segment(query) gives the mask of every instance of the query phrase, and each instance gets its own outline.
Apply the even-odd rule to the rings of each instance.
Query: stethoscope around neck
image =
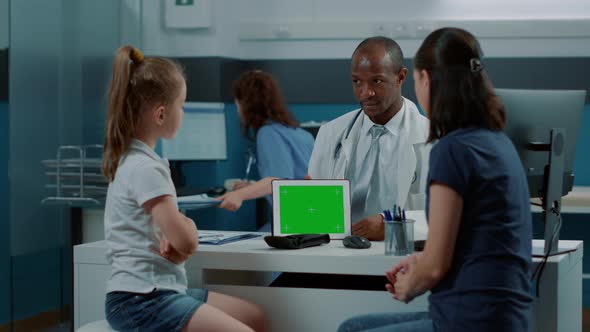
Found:
[[[346,134],[344,137],[337,145],[334,152],[334,160],[337,160],[339,156],[340,151],[342,147],[342,141],[346,140],[349,136],[356,121],[363,112],[363,111],[362,107],[357,113],[349,124],[346,130]],[[402,103],[402,108],[405,108],[405,100],[402,99],[403,105]]]
[[[340,151],[343,145],[342,142],[348,138],[353,127],[359,117],[362,113],[364,109],[360,109],[352,120],[349,124],[346,130],[346,133],[343,139],[340,140],[337,145],[335,149],[334,156],[334,160],[337,160],[339,156]],[[417,179],[417,173],[415,170],[411,181],[412,185]]]
[[[244,179],[248,180],[252,171],[253,166],[256,164],[256,155],[255,151],[253,147],[248,147],[247,152],[247,156],[248,156]]]
[[[349,124],[346,130],[346,133],[343,139],[340,140],[337,145],[335,149],[334,156],[334,160],[337,160],[339,156],[340,151],[342,147],[342,142],[348,138],[356,121],[362,113],[364,109],[360,109],[352,120]]]

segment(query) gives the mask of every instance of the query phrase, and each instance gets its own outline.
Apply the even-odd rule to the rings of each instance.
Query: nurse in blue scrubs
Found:
[[[303,179],[307,172],[308,163],[313,149],[314,141],[313,136],[308,132],[300,128],[293,114],[288,110],[277,82],[271,75],[259,70],[251,70],[243,73],[233,84],[233,92],[243,131],[248,139],[255,141],[257,165],[259,174],[262,179],[252,185],[245,181],[237,183],[232,191],[220,197],[223,201],[219,207],[233,211],[238,210],[244,200],[262,197],[271,193],[271,181],[276,178],[289,179]],[[266,196],[271,204],[270,196]]]

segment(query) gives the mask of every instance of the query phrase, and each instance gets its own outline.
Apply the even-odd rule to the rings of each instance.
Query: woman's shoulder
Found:
[[[305,131],[305,130],[299,127],[289,126],[276,122],[270,122],[259,128],[257,132],[257,137],[263,136],[267,136],[288,135],[296,132]]]
[[[275,136],[286,129],[288,127],[282,124],[275,122],[267,122],[267,123],[260,127],[257,132],[256,134],[257,138],[269,136]]]
[[[442,137],[436,141],[432,148],[431,154],[434,156],[438,155],[445,156],[449,156],[454,155],[466,153],[469,145],[471,145],[472,138],[473,132],[462,129],[457,129],[446,135]]]
[[[511,141],[502,130],[492,130],[484,128],[471,127],[457,129],[439,139],[433,147],[432,150],[434,154],[446,154],[451,153],[456,156],[461,155],[464,157],[469,154],[478,153],[473,151],[494,151],[504,149],[512,145]]]
[[[443,141],[452,142],[456,144],[467,143],[473,140],[477,140],[494,137],[498,137],[503,135],[502,131],[495,130],[491,130],[486,128],[476,127],[468,127],[466,128],[461,128],[454,130],[446,135],[439,140]]]
[[[448,135],[451,140],[468,144],[475,142],[490,143],[498,144],[498,140],[504,140],[511,141],[502,130],[495,130],[486,128],[476,127],[470,127],[468,128],[464,128],[458,129],[452,132]]]
[[[291,141],[309,141],[313,142],[314,140],[313,136],[307,131],[300,127],[296,127],[288,126],[278,123],[274,122],[265,125],[260,128],[257,133],[256,138],[257,142],[266,141],[274,141],[278,140]]]
[[[255,139],[257,144],[267,144],[270,142],[275,142],[283,137],[283,133],[287,127],[279,123],[273,122],[269,122],[264,125],[257,130]]]

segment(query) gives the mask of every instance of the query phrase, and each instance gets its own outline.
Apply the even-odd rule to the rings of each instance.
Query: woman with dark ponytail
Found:
[[[427,184],[427,214],[429,227],[427,241],[423,252],[409,256],[386,273],[389,283],[385,287],[396,299],[405,303],[430,290],[429,312],[376,314],[353,318],[342,324],[339,331],[501,331],[512,332],[529,331],[532,311],[531,280],[532,229],[528,185],[520,159],[511,141],[503,132],[505,118],[504,109],[487,76],[479,43],[471,33],[455,28],[444,28],[432,32],[424,41],[415,56],[413,73],[417,98],[430,120],[429,142],[437,142],[431,151]]]
[[[110,86],[103,160],[103,172],[109,182],[105,211],[105,240],[108,248],[107,258],[112,267],[107,286],[105,309],[108,322],[116,331],[266,331],[266,321],[262,310],[256,305],[240,299],[202,289],[187,289],[187,279],[184,263],[198,248],[198,233],[195,223],[178,211],[175,189],[171,179],[168,162],[157,155],[154,150],[157,139],[172,139],[181,125],[186,94],[186,84],[182,68],[171,60],[153,57],[144,57],[140,51],[130,45],[118,49],[114,57],[112,78]]]

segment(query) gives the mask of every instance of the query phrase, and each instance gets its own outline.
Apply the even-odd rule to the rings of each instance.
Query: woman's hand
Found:
[[[233,186],[232,190],[235,191],[243,188],[251,184],[249,181],[237,181]]]
[[[234,211],[238,210],[241,206],[244,200],[240,192],[233,191],[225,194],[215,199],[222,201],[219,207],[230,211]]]
[[[414,273],[418,261],[419,253],[407,257],[390,270],[386,272],[386,276],[390,283],[386,285],[387,291],[391,293],[395,299],[405,303],[408,303],[414,299],[418,294],[414,288]]]
[[[386,271],[386,276],[391,285],[395,284],[397,280],[396,276],[400,271],[404,271],[408,270],[410,262],[411,257],[414,255],[418,255],[420,253],[416,253],[416,254],[411,255],[404,258],[404,259],[394,266],[388,271]]]

